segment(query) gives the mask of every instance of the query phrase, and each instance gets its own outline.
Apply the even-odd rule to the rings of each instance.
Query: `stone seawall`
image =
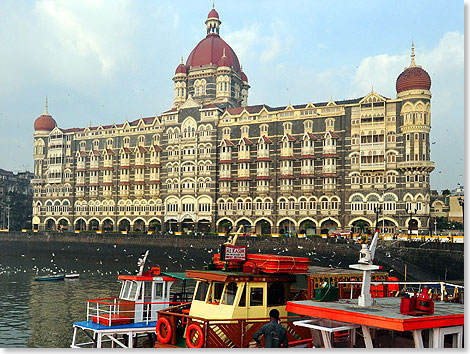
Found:
[[[82,233],[78,234],[68,233],[31,233],[12,232],[0,234],[0,256],[18,256],[27,252],[38,254],[49,254],[54,251],[64,257],[96,258],[96,252],[98,248],[100,260],[115,257],[118,250],[125,248],[127,253],[138,254],[148,248],[152,255],[172,254],[176,259],[181,252],[186,252],[193,258],[208,261],[226,239],[222,237],[210,236],[156,236]],[[464,280],[464,244],[407,242],[399,241],[379,241],[374,263],[383,266],[384,270],[391,271],[390,275],[403,279],[404,265],[407,264],[408,280],[437,280],[445,277],[449,280]],[[250,253],[266,253],[309,257],[311,265],[345,268],[350,264],[357,263],[360,245],[351,240],[314,238],[314,239],[247,237],[238,238],[237,244],[247,246]]]

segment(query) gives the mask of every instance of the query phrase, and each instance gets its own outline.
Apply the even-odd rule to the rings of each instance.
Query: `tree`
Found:
[[[442,190],[442,195],[446,196],[450,195],[450,190],[448,189],[444,189],[446,190]]]

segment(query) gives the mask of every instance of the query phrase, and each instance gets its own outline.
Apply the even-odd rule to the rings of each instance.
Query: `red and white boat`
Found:
[[[130,348],[137,346],[138,337],[146,336],[152,339],[158,317],[158,311],[172,305],[179,304],[184,300],[184,285],[182,293],[172,293],[172,285],[179,280],[186,281],[184,274],[176,273],[162,273],[158,267],[153,267],[148,271],[143,271],[148,254],[148,250],[139,260],[138,264],[140,268],[137,275],[119,275],[118,278],[122,283],[119,297],[104,298],[87,300],[87,313],[85,321],[73,323],[73,336],[71,348],[89,347],[100,348],[104,346]]]

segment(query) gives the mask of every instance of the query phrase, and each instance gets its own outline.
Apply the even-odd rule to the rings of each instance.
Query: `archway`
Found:
[[[206,220],[199,220],[197,224],[197,231],[200,232],[207,234],[206,233],[210,232],[210,229],[211,225],[210,221]]]
[[[107,219],[103,221],[103,223],[102,227],[104,232],[112,232],[113,230],[114,224],[112,220],[108,219]]]
[[[97,219],[93,219],[89,221],[89,223],[88,230],[92,231],[93,230],[99,230],[99,223]]]
[[[412,218],[412,219],[408,221],[408,233],[413,234],[418,234],[418,220],[414,218]]]
[[[378,224],[379,225],[377,225],[380,231],[380,233],[385,234],[395,234],[397,231],[397,225],[392,221],[387,219],[383,220],[385,219],[380,220],[379,218]]]
[[[241,225],[242,226],[243,226],[242,232],[249,233],[251,233],[252,226],[250,221],[246,219],[242,219],[238,221],[236,225],[236,230],[237,232]]]
[[[69,223],[67,219],[60,219],[58,223],[59,230],[64,231],[68,230],[69,226]]]
[[[224,219],[220,221],[218,225],[218,232],[228,233],[233,231],[233,224],[231,220],[227,219]]]
[[[182,226],[182,231],[185,233],[193,233],[195,229],[195,223],[192,219],[186,218],[181,222]]]
[[[165,225],[165,229],[166,229],[168,233],[169,231],[173,232],[173,233],[178,231],[178,224],[176,220],[172,219],[171,219],[167,221],[166,221]]]
[[[316,234],[316,225],[313,220],[309,219],[304,219],[299,225],[299,234],[313,235]]]
[[[369,222],[363,219],[356,219],[351,225],[351,231],[356,234],[369,234],[371,233],[371,229],[370,224]]]
[[[118,229],[120,231],[130,231],[130,224],[129,220],[125,219],[123,219],[119,222]]]
[[[161,224],[159,220],[157,219],[151,219],[149,223],[149,231],[156,232],[161,231]]]
[[[56,230],[56,223],[54,219],[48,219],[46,222],[46,226],[45,224],[46,230]]]
[[[137,232],[141,232],[145,231],[145,221],[141,219],[138,219],[134,221],[133,229]]]
[[[263,234],[270,235],[272,231],[271,230],[271,223],[266,219],[261,219],[257,221],[255,225],[255,233],[259,234]]]
[[[338,225],[336,221],[329,218],[321,223],[321,233],[324,234],[329,234],[333,233],[338,232]]]
[[[283,219],[279,224],[279,232],[281,235],[292,236],[296,231],[295,224],[292,220],[288,219]]]
[[[80,219],[76,221],[75,226],[75,230],[77,230],[81,231],[86,230],[86,224],[85,220],[81,219]]]

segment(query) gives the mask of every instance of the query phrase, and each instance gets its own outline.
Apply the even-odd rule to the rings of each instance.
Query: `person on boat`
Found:
[[[252,337],[259,347],[262,343],[259,339],[260,335],[264,335],[265,341],[265,348],[288,348],[287,330],[280,324],[279,315],[279,311],[276,309],[272,309],[269,314],[270,318],[270,322],[262,326]]]

